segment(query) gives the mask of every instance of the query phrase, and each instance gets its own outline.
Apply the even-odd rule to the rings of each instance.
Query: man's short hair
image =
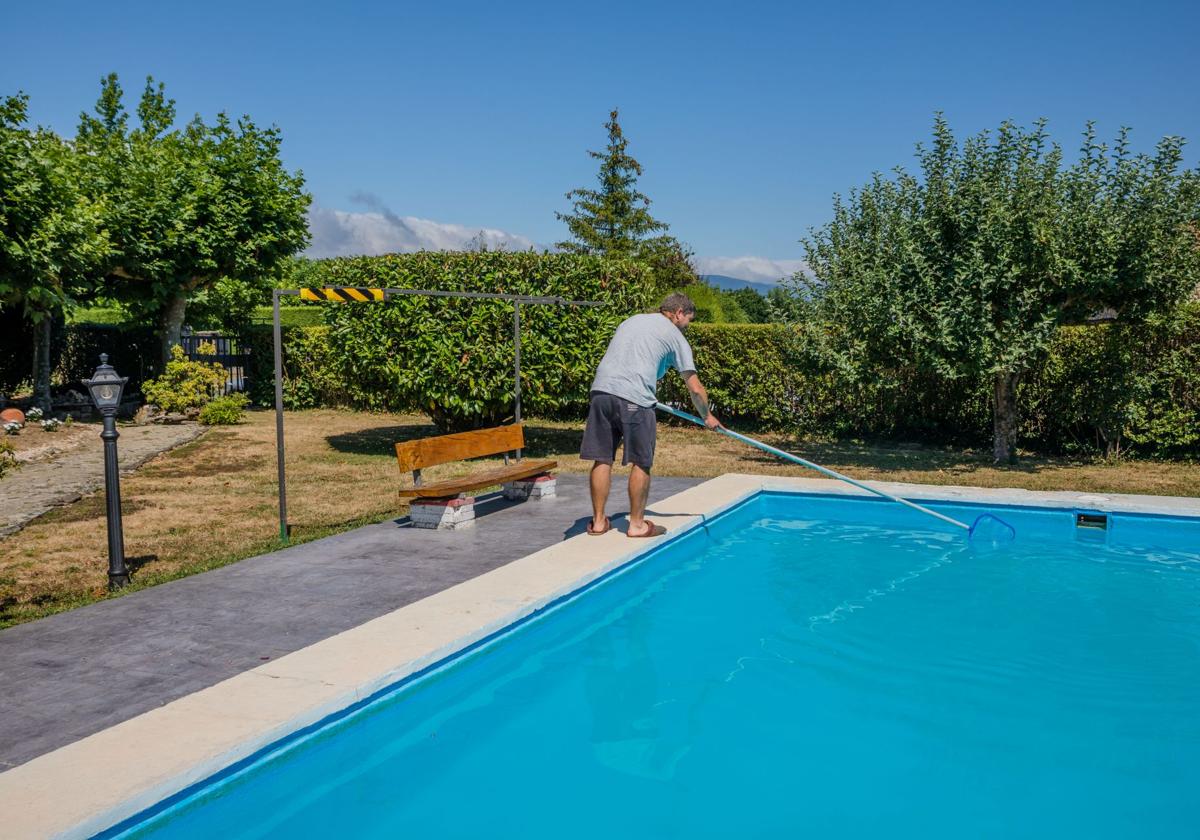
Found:
[[[664,298],[659,308],[662,313],[672,313],[677,311],[681,311],[687,315],[695,314],[695,306],[692,300],[685,294],[681,292],[673,292]]]

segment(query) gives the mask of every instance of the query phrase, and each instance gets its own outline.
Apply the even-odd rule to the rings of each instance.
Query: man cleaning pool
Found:
[[[722,427],[709,408],[707,393],[696,373],[692,350],[682,332],[695,317],[695,304],[683,293],[673,293],[663,300],[658,313],[633,315],[619,325],[600,363],[590,389],[591,401],[579,457],[594,462],[589,475],[593,517],[586,531],[592,535],[602,535],[612,528],[604,510],[610,490],[612,467],[618,446],[624,443],[622,465],[632,465],[628,486],[630,504],[628,537],[641,538],[664,534],[665,529],[644,518],[656,441],[656,421],[655,408],[657,383],[671,366],[683,377],[697,411],[709,430]]]

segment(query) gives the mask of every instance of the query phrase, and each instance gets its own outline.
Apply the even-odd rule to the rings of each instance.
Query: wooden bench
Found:
[[[395,444],[400,471],[413,473],[413,486],[399,490],[399,497],[411,499],[410,517],[415,527],[436,528],[455,528],[474,523],[474,499],[465,495],[472,491],[503,484],[508,498],[538,498],[554,494],[554,479],[548,474],[558,463],[552,460],[516,459],[515,454],[524,447],[523,425],[514,424],[494,428],[439,436]],[[425,484],[421,470],[433,466],[503,453],[506,465],[473,473],[467,476]]]

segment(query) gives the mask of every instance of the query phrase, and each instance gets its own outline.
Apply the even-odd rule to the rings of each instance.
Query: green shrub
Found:
[[[226,372],[220,364],[187,360],[181,346],[175,345],[172,349],[172,360],[167,363],[165,372],[157,378],[143,383],[142,390],[146,400],[166,412],[183,412],[189,409],[201,407],[216,397],[226,381]],[[202,342],[198,347],[202,354],[215,354],[215,348]]]
[[[783,326],[740,324],[695,324],[685,333],[693,348],[700,378],[708,391],[714,410],[724,420],[776,428],[792,428],[814,431],[828,420],[830,402],[830,371],[803,332]],[[687,407],[691,404],[681,378],[671,373],[660,387],[659,398]]]
[[[1174,457],[1200,453],[1200,305],[1192,303],[1163,318],[1137,325],[1107,324],[1061,329],[1046,363],[1019,391],[1026,437],[1044,447],[1117,456],[1130,447],[1143,454]]]
[[[283,384],[283,404],[289,410],[323,407],[381,408],[385,402],[388,408],[413,411],[415,406],[396,395],[386,400],[374,394],[362,391],[342,375],[330,341],[330,328],[326,326],[282,328]],[[261,405],[274,405],[273,337],[271,327],[257,327],[245,336],[250,352],[250,366],[247,371],[248,385],[253,401]]]
[[[905,367],[861,373],[837,368],[824,348],[825,337],[816,328],[773,325],[693,324],[687,334],[718,415],[735,424],[782,429],[811,436],[885,438],[984,446],[991,438],[989,383],[942,379]],[[1041,451],[1115,455],[1127,450],[1148,455],[1176,457],[1200,454],[1200,307],[1192,306],[1163,321],[1139,326],[1094,325],[1061,329],[1045,362],[1018,386],[1022,446]],[[372,351],[364,361],[367,375],[346,375],[341,371],[354,360],[346,348],[333,345],[334,327],[284,329],[284,399],[289,408],[330,406],[420,411],[419,393],[377,376],[376,370],[394,371],[392,382],[401,384],[402,355],[382,364]],[[570,356],[571,374],[543,378],[543,369],[564,341],[539,319],[523,332],[524,403],[526,415],[582,418],[586,405],[586,389],[613,326],[595,327],[590,353]],[[256,402],[273,402],[271,336],[267,328],[253,334],[252,380]],[[510,334],[500,331],[512,322],[510,308],[489,352],[503,356],[492,380],[498,403],[506,412],[512,383]],[[403,343],[392,337],[379,338],[381,347],[409,346],[421,340],[435,348],[446,344],[463,353],[464,338],[450,334],[435,338],[420,327]],[[370,342],[370,329],[400,329],[401,322],[379,317],[348,327],[355,339]],[[686,407],[691,404],[678,377],[669,373],[659,397]],[[337,318],[361,318],[348,304],[328,304]],[[476,359],[457,365],[462,356],[447,361],[447,369],[473,371]],[[524,364],[533,347],[540,356],[537,367]],[[413,358],[430,359],[432,351],[420,350]],[[452,320],[441,322],[446,330],[456,329]]]
[[[522,306],[522,410],[531,415],[554,416],[581,411],[595,368],[615,327],[628,315],[644,310],[648,303],[645,269],[634,263],[580,255],[495,252],[469,253],[423,253],[328,260],[313,264],[320,285],[365,286],[522,294],[604,302],[604,307]],[[513,303],[504,301],[400,295],[385,303],[328,304],[326,311],[333,370],[351,404],[369,409],[421,409],[443,430],[495,425],[512,416],[514,352],[512,337]]]
[[[0,439],[0,478],[17,467],[17,463],[13,445],[7,440]]]
[[[323,304],[315,303],[310,305],[298,306],[289,305],[281,307],[281,326],[286,327],[297,327],[318,326],[324,324]],[[273,323],[273,311],[270,305],[257,307],[254,313],[254,320],[260,324],[269,325]],[[295,300],[295,298],[285,298],[285,300]]]
[[[720,289],[702,282],[682,287],[677,290],[687,294],[696,307],[696,323],[711,324],[741,324],[748,323],[750,319],[742,308],[737,298]],[[658,300],[651,303],[657,304]]]
[[[199,422],[204,425],[233,425],[242,422],[244,415],[244,411],[249,402],[248,398],[244,394],[238,393],[234,393],[224,396],[218,397],[207,403],[200,409]]]

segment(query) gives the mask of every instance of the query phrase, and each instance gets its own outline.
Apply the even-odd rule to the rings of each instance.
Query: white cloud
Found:
[[[413,252],[423,250],[459,251],[473,249],[484,243],[489,249],[517,250],[542,249],[537,243],[526,237],[498,229],[472,227],[395,214],[375,195],[363,192],[351,196],[351,201],[366,208],[364,212],[347,211],[318,206],[310,208],[309,219],[312,242],[304,255],[315,258]],[[775,283],[805,268],[804,260],[776,260],[755,256],[723,257],[694,257],[694,266],[701,275],[717,274],[755,282]]]
[[[789,277],[805,268],[804,260],[773,260],[765,257],[751,256],[728,257],[714,256],[712,257],[695,257],[693,261],[698,272],[702,275],[717,274],[755,282],[777,282],[784,278]]]
[[[376,197],[367,193],[358,193],[351,200],[365,206],[368,212],[352,212],[316,206],[310,209],[308,221],[313,241],[304,254],[313,258],[412,252],[422,250],[466,250],[484,244],[490,249],[525,250],[538,247],[536,243],[526,237],[491,228],[480,228],[440,222],[408,216],[400,218]]]

